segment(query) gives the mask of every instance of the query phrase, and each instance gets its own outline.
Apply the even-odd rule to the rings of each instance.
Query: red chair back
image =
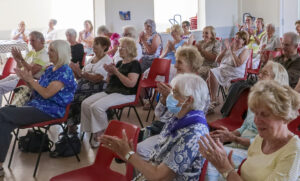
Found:
[[[216,40],[221,41],[222,41],[222,38],[220,37],[216,37]]]
[[[165,78],[165,83],[168,83],[169,81],[169,76],[170,70],[171,60],[167,59],[157,58],[156,57],[153,61],[151,66],[149,72],[147,79],[148,80],[156,81],[155,80],[156,76],[164,76]]]
[[[292,121],[288,124],[288,129],[292,132],[300,137],[300,132],[299,128],[300,124],[300,115],[294,120]],[[300,109],[299,112],[300,113]]]
[[[86,61],[86,57],[87,53],[85,53],[83,54],[82,63],[81,61],[82,66],[85,66]]]
[[[238,168],[237,174],[238,173],[240,176],[241,174],[241,168],[244,163],[247,159],[246,157],[241,163]]]
[[[17,64],[15,60],[11,57],[10,56],[7,60],[2,72],[1,79],[5,78],[11,74],[15,74],[14,68],[15,69],[17,65]]]
[[[205,161],[202,167],[199,179],[199,181],[205,181],[205,178],[207,170],[208,164],[208,160],[205,160]]]
[[[130,124],[125,122],[121,122],[116,120],[111,120],[104,134],[107,135],[116,136],[120,138],[122,138],[122,130],[124,129],[129,140],[133,139],[134,149],[136,149],[138,138],[139,133],[140,129],[135,125]],[[93,165],[95,167],[100,170],[104,170],[108,171],[106,173],[101,180],[112,180],[112,178],[110,178],[110,172],[115,172],[110,169],[110,167],[111,163],[114,158],[118,158],[118,156],[113,152],[106,148],[101,145],[100,146],[97,153],[95,161]],[[124,179],[124,176],[120,174],[119,178],[116,180],[126,180],[130,181],[132,179],[133,175],[133,166],[127,163],[126,168],[126,179]]]

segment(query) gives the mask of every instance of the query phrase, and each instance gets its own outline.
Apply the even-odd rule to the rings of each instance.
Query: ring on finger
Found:
[[[206,154],[208,155],[212,154],[208,151],[206,151]]]

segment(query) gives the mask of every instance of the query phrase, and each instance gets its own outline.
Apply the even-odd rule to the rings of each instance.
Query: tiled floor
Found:
[[[78,163],[75,157],[63,158],[58,158],[56,159],[50,158],[48,153],[43,153],[41,159],[39,168],[35,179],[32,175],[37,157],[37,154],[31,153],[23,153],[16,149],[12,165],[11,170],[7,170],[8,156],[4,165],[5,171],[5,177],[0,178],[0,181],[48,181],[52,177],[59,174],[82,167],[87,166],[93,163],[97,150],[90,148],[89,141],[89,136],[85,136],[82,147],[82,150],[79,156],[80,156],[81,161]],[[128,119],[127,116],[127,108],[123,113],[122,121],[126,121],[134,124],[139,125],[136,116],[132,110]],[[58,126],[56,127],[52,127],[49,134],[50,138],[56,142],[58,133],[61,131]],[[113,163],[111,167],[115,170],[125,174],[125,165]],[[222,116],[218,113],[220,108],[217,108],[216,113],[207,116],[208,122],[219,118]],[[138,111],[144,122],[146,115],[147,112],[143,110],[139,106]],[[27,130],[22,130],[21,135],[25,135]],[[148,126],[151,122],[145,123],[144,124]],[[11,147],[9,151],[8,157],[11,151]]]

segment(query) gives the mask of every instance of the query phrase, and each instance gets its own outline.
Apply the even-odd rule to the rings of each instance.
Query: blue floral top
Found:
[[[150,157],[150,161],[154,164],[158,165],[162,163],[166,164],[176,175],[174,179],[176,181],[198,181],[201,171],[202,166],[205,160],[200,154],[198,150],[198,140],[201,138],[199,137],[209,133],[209,130],[207,124],[196,123],[177,130],[175,134],[170,134],[168,129],[174,125],[176,125],[178,121],[185,121],[184,118],[188,118],[192,116],[199,117],[205,120],[205,116],[203,112],[200,114],[196,113],[196,115],[190,112],[181,119],[174,118],[167,121],[160,135],[159,143],[156,145],[152,154]]]
[[[53,66],[50,66],[41,77],[39,81],[39,83],[42,87],[46,87],[53,81],[59,81],[63,83],[64,87],[58,92],[53,96],[47,99],[45,99],[35,91],[34,92],[34,97],[31,101],[27,103],[28,106],[32,106],[48,114],[54,118],[60,118],[64,116],[66,107],[73,99],[75,91],[77,86],[73,73],[71,69],[68,65],[64,65],[55,71],[53,71]]]

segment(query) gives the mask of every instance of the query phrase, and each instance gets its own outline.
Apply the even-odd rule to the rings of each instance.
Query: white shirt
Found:
[[[113,62],[111,58],[107,55],[104,56],[104,57],[97,62],[95,63],[91,63],[93,58],[93,57],[89,59],[87,63],[83,68],[83,72],[86,72],[94,74],[98,74],[102,75],[104,80],[107,78],[107,72],[103,67],[104,64],[111,64]]]
[[[11,39],[13,39],[13,37],[20,33],[18,29],[16,29],[12,31],[11,34]],[[30,32],[27,30],[26,31],[25,29],[24,34],[28,37]],[[23,42],[23,35],[21,34],[18,38],[17,40],[22,40]]]
[[[46,42],[50,40],[52,40],[52,41],[57,39],[57,31],[55,30],[53,30],[49,32],[48,31],[47,29],[43,34],[45,38],[45,40]]]

